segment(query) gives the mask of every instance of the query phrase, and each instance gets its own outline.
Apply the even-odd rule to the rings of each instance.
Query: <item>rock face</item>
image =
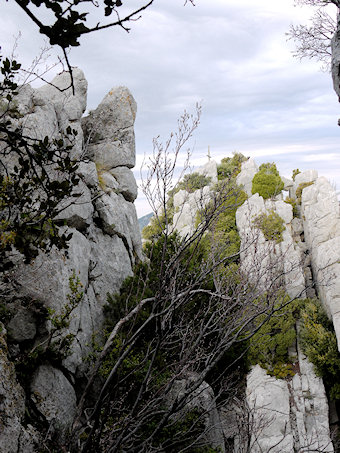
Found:
[[[258,169],[257,165],[253,159],[249,159],[241,164],[241,171],[237,176],[236,181],[238,185],[243,187],[243,190],[247,193],[248,197],[252,195],[252,182],[253,178],[258,171]]]
[[[269,375],[257,364],[247,376],[247,387],[246,396],[249,412],[253,421],[250,440],[250,452],[255,453],[265,452],[282,453],[290,453],[294,451],[317,451],[330,452],[334,451],[330,436],[328,414],[328,403],[323,384],[321,379],[315,376],[313,366],[300,351],[299,354],[299,369],[292,379],[288,380],[277,379]]]
[[[72,198],[65,203],[66,208],[56,218],[62,225],[61,230],[72,234],[67,251],[52,250],[49,254],[40,253],[30,265],[25,264],[17,257],[17,264],[6,278],[13,283],[11,300],[8,306],[12,315],[8,325],[8,340],[14,355],[40,344],[44,345],[50,334],[52,347],[63,336],[70,335],[72,340],[69,352],[59,364],[43,364],[27,377],[30,402],[41,415],[51,432],[62,435],[70,427],[76,406],[76,393],[74,383],[85,374],[87,365],[84,361],[90,351],[94,335],[100,340],[103,320],[103,308],[107,300],[107,294],[117,292],[124,279],[132,273],[132,266],[141,256],[141,239],[137,217],[133,202],[137,195],[137,187],[131,169],[135,163],[135,151],[133,126],[136,113],[136,104],[130,92],[124,87],[113,88],[95,111],[85,118],[81,118],[85,110],[87,83],[83,74],[78,68],[73,70],[75,96],[69,88],[62,92],[49,85],[35,90],[29,86],[23,87],[18,96],[19,107],[23,117],[19,120],[25,131],[36,138],[57,137],[70,125],[78,134],[72,148],[72,157],[81,160],[78,171],[80,181],[73,191],[81,196]],[[35,437],[21,426],[25,408],[24,392],[17,383],[15,390],[18,402],[4,407],[4,416],[9,417],[11,427],[5,427],[0,437],[0,450],[4,452],[31,451],[28,446],[26,450],[20,450],[21,439]],[[58,332],[54,332],[53,320],[65,313],[71,292],[69,279],[73,276],[73,281],[79,279],[76,291],[84,293],[81,299],[69,316],[69,325]],[[9,387],[4,390],[9,399],[13,398],[9,385],[14,375],[13,369],[10,377],[1,372],[0,385]],[[69,87],[69,74],[63,73],[55,78],[52,83],[62,89]]]
[[[280,200],[265,200],[257,194],[254,194],[236,211],[236,221],[241,239],[241,264],[244,271],[252,280],[264,290],[272,285],[273,280],[279,275],[284,278],[286,291],[292,297],[299,297],[304,295],[305,287],[305,281],[303,269],[303,254],[299,245],[302,240],[294,235],[292,223],[293,219],[292,206]],[[261,214],[270,215],[274,213],[278,214],[282,220],[285,229],[282,233],[282,241],[267,240],[261,230],[257,225],[257,219]]]
[[[22,453],[32,453],[38,450],[35,450],[38,434],[30,424],[24,427],[25,409],[25,395],[24,391],[17,381],[13,363],[9,360],[6,339],[6,331],[3,324],[0,322],[0,416],[0,451],[4,453],[11,453],[15,452]]]
[[[324,177],[317,178],[314,184],[305,188],[302,193],[302,215],[305,234],[307,244],[310,251],[312,268],[317,285],[318,292],[323,303],[329,315],[332,319],[337,337],[338,345],[340,350],[340,240],[340,215],[339,202],[334,189]]]
[[[173,219],[173,227],[184,239],[184,237],[193,233],[196,227],[196,216],[198,211],[204,208],[211,199],[211,190],[209,186],[206,186],[191,193],[190,193],[185,190],[181,190],[174,195],[174,205],[175,213]],[[217,182],[217,166],[215,160],[209,160],[206,164],[197,170],[198,173],[211,178],[211,183]]]
[[[236,219],[241,239],[241,266],[257,287],[266,290],[280,274],[287,293],[292,297],[315,297],[313,286],[316,280],[318,295],[332,318],[339,342],[340,334],[340,232],[339,204],[334,190],[325,178],[318,178],[316,171],[310,170],[297,175],[293,184],[287,182],[286,187],[290,192],[290,197],[296,198],[296,191],[302,183],[311,183],[302,190],[301,218],[293,217],[291,205],[279,200],[265,200],[257,194],[252,195],[237,211]],[[329,430],[328,402],[322,380],[315,375],[314,368],[298,347],[297,352],[296,372],[293,377],[282,380],[270,376],[258,365],[253,368],[247,379],[246,399],[249,413],[252,421],[249,452],[253,453],[268,452],[317,451],[334,452]],[[259,215],[277,213],[281,218],[285,227],[281,243],[266,239],[256,221]],[[244,451],[237,446],[235,433],[235,452]]]

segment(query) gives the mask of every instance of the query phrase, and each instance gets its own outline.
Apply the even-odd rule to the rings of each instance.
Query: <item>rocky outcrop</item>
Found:
[[[320,177],[311,185],[305,188],[302,193],[302,216],[306,241],[310,254],[314,278],[316,283],[319,296],[333,322],[337,338],[339,350],[340,348],[340,215],[339,202],[334,189],[325,177]]]
[[[174,206],[173,227],[183,238],[193,233],[196,228],[197,213],[205,207],[211,199],[212,194],[210,186],[208,185],[191,193],[190,193],[185,190],[181,190],[174,195]],[[217,166],[215,160],[209,160],[206,164],[198,169],[197,173],[205,176],[211,178],[211,184],[216,183],[217,181]]]
[[[170,393],[167,398],[167,405],[172,405],[176,400],[178,401],[184,396],[189,394],[187,403],[183,409],[176,414],[176,419],[180,419],[192,411],[198,411],[200,417],[200,421],[204,427],[202,434],[196,441],[195,447],[208,447],[218,449],[221,453],[225,453],[225,448],[223,432],[220,416],[216,403],[216,398],[212,388],[204,380],[201,385],[194,391],[190,394],[191,389],[197,378],[194,372],[186,378],[175,380]]]
[[[292,206],[280,200],[265,200],[257,194],[254,194],[236,211],[236,221],[241,239],[241,247],[240,254],[242,270],[263,290],[270,287],[275,279],[279,276],[284,279],[286,292],[292,297],[299,297],[304,295],[305,287],[305,281],[303,269],[303,256],[302,249],[298,244],[302,241],[294,235]],[[258,225],[257,220],[261,214],[270,215],[275,212],[282,220],[285,229],[280,240],[267,240]]]
[[[254,366],[247,378],[246,400],[252,424],[250,432],[250,452],[255,453],[269,452],[278,453],[287,453],[305,451],[317,451],[330,452],[334,451],[330,436],[328,413],[328,403],[322,380],[315,375],[313,366],[299,350],[299,357],[297,371],[293,378],[286,380],[280,379],[270,376],[258,365]]]
[[[239,186],[243,188],[243,190],[247,193],[248,197],[252,195],[252,181],[255,175],[258,171],[258,167],[256,163],[253,159],[248,159],[248,160],[242,163],[240,172],[237,176],[236,181]]]
[[[61,231],[72,235],[66,251],[53,249],[49,254],[41,253],[29,264],[24,264],[19,254],[13,254],[17,265],[5,276],[10,318],[8,325],[8,338],[12,359],[34,351],[43,351],[60,343],[61,338],[70,338],[70,349],[61,351],[59,362],[55,357],[52,363],[45,362],[25,377],[26,397],[49,429],[49,433],[64,434],[70,426],[76,407],[77,379],[83,377],[88,365],[84,360],[89,354],[93,340],[100,341],[103,322],[103,308],[107,300],[107,294],[118,292],[121,284],[126,277],[132,274],[132,267],[141,256],[141,238],[135,209],[133,203],[137,195],[137,187],[131,169],[135,163],[135,151],[133,126],[136,113],[136,104],[130,92],[124,87],[113,88],[98,107],[87,118],[81,119],[86,107],[87,83],[83,74],[79,69],[73,69],[75,95],[69,87],[69,75],[64,73],[56,77],[51,84],[35,90],[28,85],[21,89],[18,98],[19,108],[23,116],[19,121],[28,135],[38,138],[62,136],[64,130],[69,126],[78,132],[72,144],[71,157],[81,160],[78,171],[80,182],[74,189],[74,197],[65,201],[64,208],[56,219],[61,224]],[[25,406],[25,395],[18,383],[13,391],[17,395],[16,412],[12,410],[15,404],[4,406],[4,418],[12,419],[9,434],[0,435],[0,450],[5,452],[20,451],[19,445],[23,436],[32,437],[30,432],[21,427]],[[64,327],[56,329],[57,320],[67,312],[72,296],[79,296],[79,301],[68,316],[68,321]],[[14,385],[14,371],[8,363],[9,375],[1,374],[0,385]],[[70,284],[70,276],[76,284],[74,295]],[[8,398],[12,398],[11,391],[7,387]]]
[[[309,170],[295,176],[294,184],[287,180],[285,189],[289,189],[290,197],[295,198],[297,189],[302,190],[301,218],[293,217],[292,206],[277,199],[265,200],[257,194],[252,195],[237,211],[236,218],[241,240],[241,266],[244,271],[262,291],[270,287],[278,276],[284,277],[283,282],[287,293],[292,297],[315,296],[314,286],[317,282],[317,293],[333,320],[339,344],[340,320],[340,286],[339,282],[340,228],[339,204],[334,190],[325,178],[318,178],[316,170]],[[270,376],[258,365],[253,368],[247,379],[246,401],[252,423],[251,427],[250,446],[251,453],[268,452],[317,451],[334,452],[329,427],[328,403],[322,380],[316,376],[313,366],[299,348],[293,358],[295,375],[284,380]],[[277,213],[281,218],[285,227],[280,241],[267,240],[255,220],[262,214]]]

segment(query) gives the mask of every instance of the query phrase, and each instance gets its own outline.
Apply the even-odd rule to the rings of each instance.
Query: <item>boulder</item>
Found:
[[[255,175],[258,171],[258,169],[257,165],[254,160],[250,158],[246,161],[242,163],[241,168],[241,172],[237,175],[236,182],[238,186],[243,187],[243,190],[247,193],[248,197],[252,195],[252,181]]]
[[[110,174],[117,180],[119,185],[118,188],[119,192],[123,195],[126,200],[132,202],[137,198],[138,192],[136,181],[134,177],[133,172],[129,169],[125,167],[118,167],[111,169]]]
[[[89,143],[87,153],[95,163],[100,165],[107,170],[117,167],[124,166],[131,168],[135,165],[135,151],[134,132],[133,127],[137,109],[135,100],[128,89],[124,87],[117,87],[111,89],[97,108],[81,121],[87,139]]]
[[[217,176],[217,164],[215,160],[209,159],[209,160],[206,164],[201,167],[197,169],[197,173],[198,173],[205,176],[206,177],[211,178],[211,183],[216,183],[218,179]]]
[[[7,327],[9,337],[15,342],[19,343],[24,341],[31,340],[35,337],[37,331],[36,324],[36,319],[31,311],[24,307],[20,307],[17,311],[15,315],[11,319]]]
[[[68,429],[71,425],[76,411],[76,397],[75,392],[71,384],[60,370],[48,365],[41,365],[34,374],[30,387],[31,395],[31,399],[34,403],[37,409],[47,421],[52,432],[57,432],[65,435]]]

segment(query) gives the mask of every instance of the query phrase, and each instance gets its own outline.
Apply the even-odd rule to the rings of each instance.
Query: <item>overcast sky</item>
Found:
[[[176,126],[177,118],[186,110],[193,111],[197,101],[202,103],[202,120],[193,142],[192,166],[199,166],[206,161],[208,146],[214,159],[218,161],[236,151],[255,158],[258,163],[275,161],[282,175],[290,177],[293,168],[302,170],[316,168],[340,189],[340,129],[337,123],[340,112],[340,106],[333,88],[330,74],[320,71],[318,63],[297,60],[292,57],[293,43],[287,41],[286,33],[291,23],[306,23],[312,7],[295,8],[292,0],[197,0],[195,8],[189,4],[183,6],[184,0],[156,0],[141,19],[133,23],[129,34],[118,28],[102,31],[82,38],[80,47],[71,50],[70,63],[83,69],[89,84],[88,93],[88,109],[94,109],[112,86],[125,85],[130,89],[138,104],[136,127],[137,162],[135,175],[139,180],[139,169],[143,159],[152,149],[152,138],[160,134],[165,139]],[[13,37],[20,30],[22,34],[17,52],[20,60],[27,64],[38,52],[43,40],[37,29],[12,1],[0,3],[0,30],[2,54],[10,53],[13,43]],[[139,217],[150,211],[141,195],[136,202]],[[129,0],[128,5],[142,4],[142,0]]]

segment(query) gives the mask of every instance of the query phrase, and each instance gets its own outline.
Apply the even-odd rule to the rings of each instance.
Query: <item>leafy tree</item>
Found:
[[[252,183],[252,194],[257,193],[265,199],[278,195],[284,188],[284,184],[279,175],[279,173],[274,163],[267,163],[260,165],[258,173],[255,174]]]
[[[18,86],[15,81],[15,77],[21,66],[14,60],[0,58],[2,79],[0,83],[0,98],[1,102],[0,121],[0,250],[0,271],[12,264],[7,257],[13,246],[24,255],[26,263],[36,256],[39,250],[49,250],[53,245],[59,248],[66,248],[71,235],[60,234],[58,223],[55,220],[56,215],[66,207],[64,202],[71,194],[79,179],[76,174],[78,164],[70,158],[72,141],[76,134],[70,127],[56,139],[48,138],[38,139],[31,137],[23,130],[18,121],[20,114],[16,101]]]

